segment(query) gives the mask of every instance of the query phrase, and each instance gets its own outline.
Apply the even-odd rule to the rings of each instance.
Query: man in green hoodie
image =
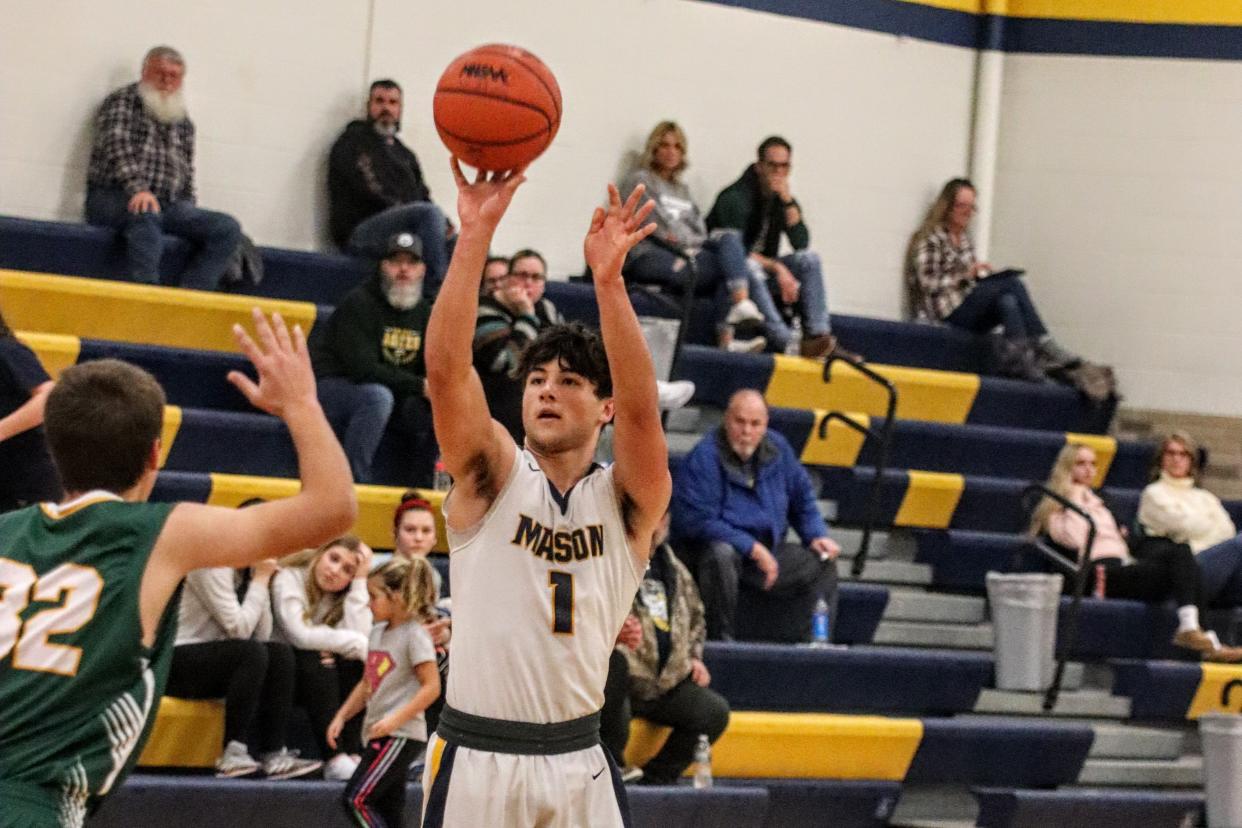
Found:
[[[320,401],[345,450],[356,482],[371,482],[372,462],[389,419],[394,417],[403,434],[413,443],[410,485],[429,485],[435,455],[429,403],[425,391],[424,335],[432,303],[422,295],[426,271],[420,237],[406,231],[391,236],[375,277],[353,289],[343,298],[327,322],[315,328],[310,347]]]

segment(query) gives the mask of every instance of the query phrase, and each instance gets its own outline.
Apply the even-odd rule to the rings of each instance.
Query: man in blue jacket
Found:
[[[733,636],[740,582],[767,591],[802,585],[832,593],[824,596],[832,603],[835,596],[835,560],[841,549],[829,536],[814,495],[811,480],[784,436],[768,430],[768,410],[762,395],[753,389],[742,389],[731,396],[720,430],[707,434],[681,462],[676,475],[672,504],[674,536],[699,548],[698,575],[706,613],[708,638],[730,640]],[[783,542],[791,524],[802,542],[802,546]]]

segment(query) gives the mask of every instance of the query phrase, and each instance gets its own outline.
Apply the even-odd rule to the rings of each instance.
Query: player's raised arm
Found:
[[[432,310],[426,333],[427,388],[433,412],[434,427],[446,469],[458,481],[484,471],[503,478],[502,463],[511,459],[512,439],[501,425],[492,421],[482,386],[473,364],[472,342],[477,316],[480,281],[494,232],[519,186],[524,182],[524,169],[490,174],[480,172],[473,184],[467,181],[456,158],[451,163],[458,190],[459,235],[448,270]],[[477,467],[478,459],[484,460],[484,470]]]
[[[656,378],[653,363],[621,274],[623,259],[632,247],[655,230],[655,224],[644,224],[655,204],[645,199],[645,188],[639,185],[623,204],[615,185],[608,185],[609,207],[596,209],[584,243],[584,254],[593,274],[601,325],[601,333],[609,361],[615,404],[614,475],[623,495],[637,507],[637,514],[628,528],[644,551],[652,528],[666,510],[671,490],[666,443],[658,408]]]

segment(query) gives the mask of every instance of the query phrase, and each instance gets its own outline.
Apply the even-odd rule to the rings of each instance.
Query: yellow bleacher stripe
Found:
[[[947,528],[951,520],[964,489],[965,477],[959,474],[955,474],[910,470],[907,489],[893,522],[900,526],[927,528]]]
[[[1242,24],[1242,8],[1236,0],[901,0],[910,4],[980,15],[985,14],[1011,17],[1156,24],[1222,25],[1227,26]]]
[[[1102,486],[1117,452],[1117,443],[1115,438],[1094,434],[1066,433],[1066,444],[1084,445],[1093,449],[1096,455],[1097,471],[1093,486],[1097,488]]]
[[[854,429],[835,419],[829,422],[825,439],[819,439],[819,428],[827,412],[821,409],[815,409],[814,425],[804,447],[800,458],[803,463],[828,466],[852,467],[856,462],[865,441],[865,436]],[[870,418],[863,413],[846,413],[864,427],[870,425]]]
[[[159,465],[161,469],[166,462],[172,447],[177,437],[182,420],[182,410],[179,406],[166,405],[164,409],[164,416],[159,459]]]
[[[712,748],[713,773],[723,777],[812,778],[888,780],[903,780],[923,735],[921,720],[840,714],[799,714],[733,711],[727,729]],[[666,740],[669,729],[636,717],[631,724],[631,736],[625,754],[627,764],[641,766],[657,752]]]
[[[252,329],[250,311],[256,305],[266,312],[279,311],[288,324],[300,323],[308,335],[317,315],[313,303],[230,295],[85,278],[0,270],[0,304],[11,327],[144,344],[236,352],[231,328],[235,322]]]
[[[879,417],[886,412],[887,396],[883,389],[868,380],[851,367],[839,361],[832,364],[830,384],[822,381],[822,363],[814,360],[777,354],[772,374],[764,395],[770,405],[794,408],[856,411]],[[897,417],[959,424],[965,422],[980,387],[979,375],[882,365],[871,365],[873,369],[894,383],[898,390]]]
[[[360,510],[353,532],[370,546],[378,548],[391,548],[393,544],[392,519],[394,510],[405,490],[400,488],[370,485],[355,485]],[[300,482],[292,479],[211,473],[211,492],[207,502],[212,505],[235,507],[247,500],[256,497],[271,500],[292,496],[300,490]],[[440,507],[443,499],[442,491],[418,490],[419,494],[431,503],[437,524],[437,551],[448,552]]]
[[[1203,663],[1200,683],[1186,713],[1186,719],[1197,719],[1206,713],[1242,713],[1242,666],[1225,664]]]
[[[137,764],[143,767],[189,767],[210,768],[214,766],[224,735],[224,706],[222,702],[211,700],[196,701],[165,696],[160,701],[150,736]]]
[[[985,0],[901,0],[912,5],[925,6],[974,14],[982,13]]]
[[[49,375],[57,380],[65,368],[76,364],[80,354],[81,342],[79,337],[70,335],[39,333],[28,331],[15,331],[16,337],[34,352]]]

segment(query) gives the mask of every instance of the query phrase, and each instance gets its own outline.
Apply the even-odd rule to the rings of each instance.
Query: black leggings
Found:
[[[405,825],[404,815],[408,772],[413,761],[427,744],[422,741],[401,737],[387,737],[371,741],[365,746],[360,763],[346,786],[343,796],[345,810],[352,823],[381,828],[394,828]]]
[[[166,692],[170,696],[192,699],[225,698],[224,742],[237,741],[253,748],[249,737],[252,727],[257,724],[259,755],[275,751],[285,746],[288,719],[293,694],[294,664],[293,652],[287,644],[252,640],[231,639],[218,641],[180,645],[174,648]]]
[[[1123,598],[1144,601],[1162,601],[1171,597],[1178,606],[1200,606],[1202,602],[1202,590],[1199,569],[1193,553],[1187,545],[1173,543],[1161,538],[1149,538],[1140,542],[1134,552],[1135,562],[1126,565],[1118,558],[1103,559],[1096,562],[1105,566],[1105,596],[1112,598]],[[1095,571],[1093,567],[1090,577],[1089,589],[1094,587]]]
[[[338,753],[354,754],[361,751],[361,735],[362,713],[345,723],[336,751],[329,747],[326,740],[327,728],[344,700],[363,677],[363,663],[335,655],[330,665],[324,665],[320,652],[295,649],[293,653],[296,669],[296,702],[307,711],[315,742],[322,758],[327,759]]]

